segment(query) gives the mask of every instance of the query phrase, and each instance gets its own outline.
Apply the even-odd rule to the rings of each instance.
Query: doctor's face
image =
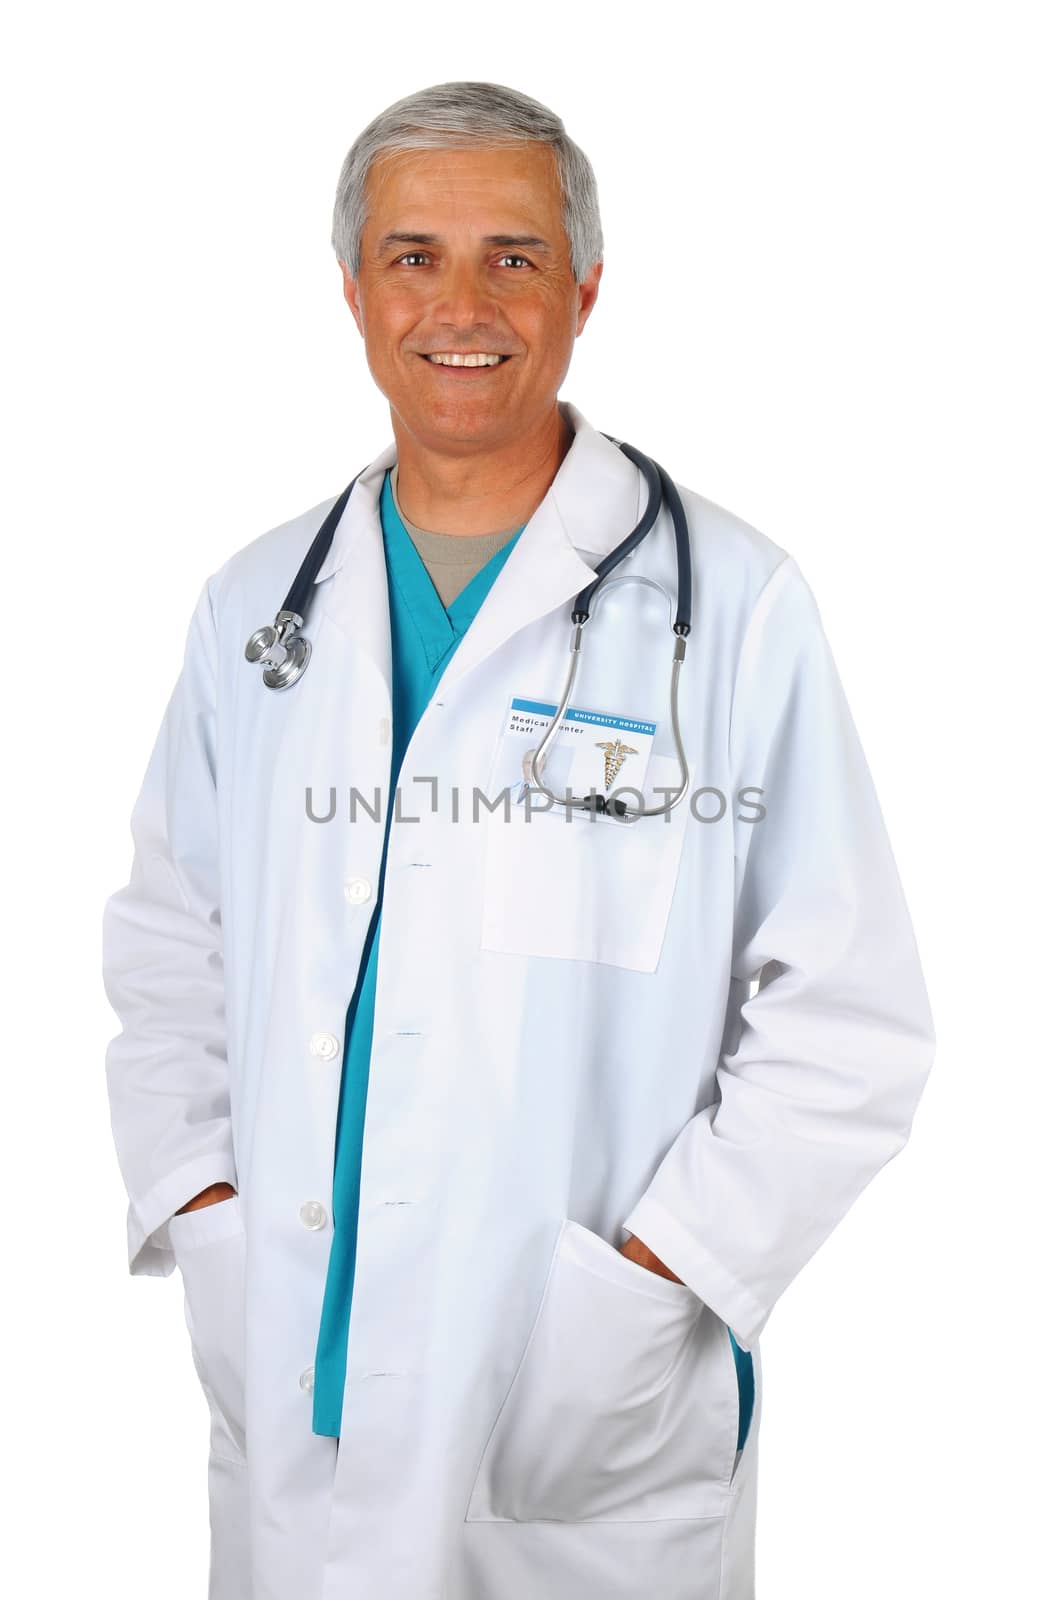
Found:
[[[354,281],[343,268],[344,293],[362,335],[373,380],[390,402],[395,419],[428,448],[503,445],[542,425],[552,411],[575,344],[597,296],[602,264],[597,263],[581,286],[573,278],[553,150],[535,142],[520,147],[441,149],[393,152],[373,161],[368,180],[368,218],[361,241],[360,271]],[[449,368],[429,361],[429,353],[498,354],[506,358],[493,366]]]

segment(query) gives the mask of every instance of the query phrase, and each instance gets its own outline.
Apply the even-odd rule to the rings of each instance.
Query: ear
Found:
[[[591,269],[582,283],[578,287],[578,316],[576,332],[577,337],[581,334],[597,298],[604,261],[600,260]]]
[[[364,340],[365,332],[361,307],[358,281],[350,276],[344,263],[340,262],[343,284],[343,291],[344,297],[354,317],[360,333]]]

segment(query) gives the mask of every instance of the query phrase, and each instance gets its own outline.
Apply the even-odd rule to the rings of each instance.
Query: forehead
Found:
[[[380,232],[401,225],[411,228],[449,225],[456,227],[508,223],[534,224],[538,232],[563,232],[562,203],[555,155],[550,145],[530,142],[515,146],[489,147],[458,147],[384,152],[373,160],[367,177],[368,231]]]

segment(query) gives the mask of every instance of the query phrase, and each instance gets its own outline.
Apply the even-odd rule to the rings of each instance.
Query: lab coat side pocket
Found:
[[[245,1366],[245,1286],[246,1238],[238,1194],[228,1199],[171,1217],[168,1224],[169,1237],[183,1281],[185,1320],[190,1339],[194,1365],[207,1401],[210,1417],[210,1454],[239,1465],[246,1464],[244,1380]]]
[[[738,1393],[727,1328],[688,1287],[648,1271],[574,1220],[565,1218],[536,1322],[480,1463],[465,1521],[634,1521],[716,1517],[726,1512],[738,1427]]]
[[[520,1378],[534,1340],[537,1327],[545,1306],[557,1261],[564,1225],[557,1235],[538,1304],[529,1332],[512,1378],[489,1434],[478,1464],[472,1491],[466,1510],[465,1521],[479,1520],[484,1498],[484,1493],[481,1484],[485,1474],[485,1463],[496,1448],[496,1440],[512,1393]]]

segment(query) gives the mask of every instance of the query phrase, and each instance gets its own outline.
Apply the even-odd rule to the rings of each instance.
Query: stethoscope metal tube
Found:
[[[689,530],[681,500],[672,480],[659,464],[624,442],[618,447],[638,465],[650,489],[646,509],[633,531],[596,566],[596,579],[578,595],[572,613],[573,631],[568,672],[561,701],[531,760],[531,771],[538,789],[553,802],[566,808],[610,815],[623,822],[667,813],[680,803],[689,786],[689,771],[679,725],[678,690],[680,669],[685,658],[686,640],[691,628],[691,566]],[[677,594],[676,615],[671,627],[676,635],[670,689],[671,725],[682,776],[681,786],[658,806],[641,806],[634,811],[626,802],[596,792],[582,798],[555,795],[546,784],[541,768],[571,703],[581,651],[583,630],[590,617],[592,602],[607,575],[639,545],[656,522],[663,498],[669,509],[676,543]]]
[[[673,809],[682,800],[689,786],[689,771],[679,725],[678,708],[679,671],[685,656],[686,636],[677,637],[673,657],[670,690],[670,713],[672,730],[681,770],[682,783],[677,790],[658,806],[641,806],[634,810],[625,802],[596,792],[583,798],[555,795],[546,784],[542,775],[542,765],[571,702],[580,654],[582,632],[585,622],[581,620],[574,625],[574,633],[570,649],[570,663],[562,699],[531,760],[530,766],[537,788],[553,802],[570,808],[611,815],[620,820],[630,821],[649,816],[661,815]]]
[[[648,503],[634,530],[595,567],[595,580],[577,595],[571,615],[573,627],[569,666],[563,697],[530,762],[537,788],[555,803],[628,821],[663,814],[677,806],[689,787],[689,773],[679,725],[678,706],[679,675],[691,626],[691,557],[688,524],[679,495],[671,478],[660,465],[628,444],[604,434],[638,466],[648,484]],[[641,544],[656,522],[664,501],[672,521],[676,550],[677,606],[672,627],[676,639],[673,656],[670,695],[671,725],[683,781],[676,793],[659,806],[632,808],[623,801],[595,793],[582,798],[555,796],[545,783],[542,767],[554,738],[570,706],[581,652],[583,630],[592,614],[592,605],[606,577]],[[269,689],[284,689],[296,683],[307,669],[312,645],[301,633],[316,578],[329,551],[336,528],[363,468],[341,493],[312,542],[273,624],[253,631],[244,650],[247,662],[263,665],[263,681]]]

